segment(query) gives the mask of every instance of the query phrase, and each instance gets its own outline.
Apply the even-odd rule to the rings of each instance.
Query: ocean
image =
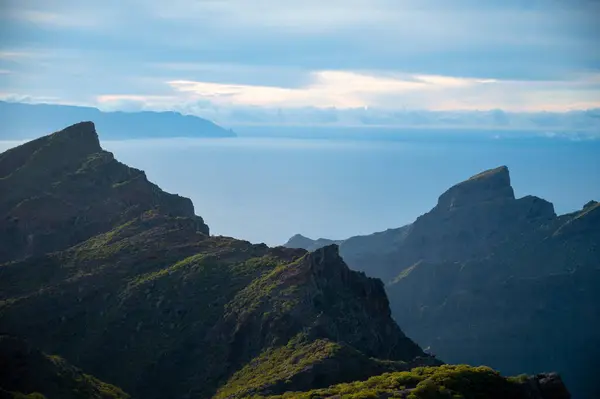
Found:
[[[314,238],[322,237],[338,239],[398,227],[411,222],[436,204],[438,196],[452,185],[486,169],[508,165],[516,196],[535,195],[553,202],[558,214],[578,210],[591,199],[600,200],[600,140],[573,140],[554,135],[524,136],[514,135],[504,136],[491,132],[446,136],[432,133],[428,136],[383,132],[378,136],[332,134],[315,137],[295,138],[256,134],[260,129],[237,130],[241,137],[222,139],[145,139],[101,142],[104,148],[114,153],[117,159],[131,166],[145,171],[149,179],[165,190],[191,198],[197,213],[205,219],[213,234],[231,236],[257,243],[282,244],[292,235],[298,233]],[[0,152],[19,143],[14,141],[0,141]]]

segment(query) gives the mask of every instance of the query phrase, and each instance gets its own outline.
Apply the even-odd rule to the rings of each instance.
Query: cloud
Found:
[[[599,26],[594,19],[600,14],[600,2],[577,0],[571,2],[507,0],[503,1],[443,0],[311,0],[300,2],[269,0],[172,0],[163,3],[140,0],[106,0],[100,3],[70,0],[6,0],[0,3],[0,70],[12,72],[0,75],[0,91],[38,97],[54,97],[66,102],[95,104],[113,109],[181,109],[204,104],[202,112],[222,113],[228,107],[239,114],[274,108],[298,109],[335,107],[341,109],[372,107],[384,109],[420,108],[434,110],[502,109],[520,111],[583,109],[597,107],[600,70]]]
[[[103,111],[117,111],[115,110],[128,111],[155,110],[161,110],[172,109],[173,107],[178,101],[177,97],[173,96],[147,95],[149,96],[139,95],[102,95],[97,97],[96,98],[96,106]]]
[[[95,20],[89,19],[73,18],[72,16],[51,12],[32,10],[19,10],[14,12],[10,12],[7,17],[39,25],[44,25],[67,28],[80,27],[88,27],[96,25]]]
[[[107,53],[105,62],[137,61],[141,63],[153,62],[234,64],[248,66],[299,68],[307,70],[344,70],[403,71],[430,75],[463,76],[497,79],[547,79],[577,71],[600,69],[600,50],[596,44],[600,29],[594,18],[600,14],[599,2],[577,0],[573,2],[545,1],[534,2],[512,1],[490,1],[486,2],[429,0],[333,0],[325,2],[314,0],[299,2],[268,0],[174,0],[167,2],[151,2],[140,0],[105,1],[100,3],[63,0],[22,2],[7,0],[4,15],[33,15],[46,22],[40,26],[22,25],[24,19],[4,18],[3,41],[16,47],[34,43],[40,46],[91,49]],[[79,25],[75,27],[57,23],[64,20]],[[95,29],[80,29],[91,24]]]
[[[204,99],[220,105],[240,105],[288,108],[301,107],[316,107],[357,108],[361,107],[400,108],[449,110],[498,109],[532,111],[546,110],[561,111],[600,107],[600,87],[597,74],[570,81],[527,82],[428,75],[395,75],[379,76],[343,71],[320,71],[312,73],[311,83],[303,87],[293,88],[228,84],[182,80],[167,81],[172,88],[181,93],[180,100]]]
[[[27,103],[31,104],[40,103],[67,104],[61,101],[61,99],[57,97],[45,96],[33,96],[21,94],[9,93],[4,92],[0,92],[0,101],[14,102]]]

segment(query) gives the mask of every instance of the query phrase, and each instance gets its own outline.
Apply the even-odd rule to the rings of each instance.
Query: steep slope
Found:
[[[353,269],[365,271],[372,276],[381,278],[387,282],[393,279],[405,269],[420,261],[437,262],[446,261],[451,262],[484,257],[495,251],[497,246],[517,235],[530,233],[546,223],[556,218],[552,204],[542,199],[531,196],[515,199],[507,166],[497,168],[480,173],[452,187],[439,197],[437,205],[429,212],[419,217],[410,225],[366,236],[352,237],[340,243],[341,255]],[[370,258],[370,262],[363,261]]]
[[[556,370],[561,374],[576,397],[591,398],[600,396],[594,370],[600,369],[600,340],[598,335],[600,307],[600,295],[597,289],[600,282],[600,207],[594,206],[572,215],[561,217],[541,228],[544,232],[524,234],[501,245],[487,257],[460,262],[418,263],[406,270],[387,288],[395,318],[422,346],[430,346],[435,353],[448,361],[490,365],[508,374],[537,372],[543,370]]]
[[[60,399],[126,399],[130,397],[119,389],[84,373],[80,370],[70,365],[63,359],[57,356],[50,356],[36,350],[25,342],[17,338],[4,335],[0,335],[0,398]]]
[[[340,245],[341,256],[353,268],[384,279],[394,317],[410,336],[448,362],[490,365],[507,374],[534,373],[549,370],[559,371],[575,395],[582,398],[600,396],[592,372],[599,367],[598,315],[600,311],[600,299],[595,288],[600,284],[600,205],[592,200],[579,212],[557,217],[551,203],[533,196],[515,199],[508,168],[500,167],[476,175],[452,187],[440,196],[437,205],[410,225],[386,232],[344,240]]]
[[[138,139],[164,137],[232,137],[236,134],[205,119],[189,115],[183,115],[176,112],[103,112],[95,108],[52,104],[31,104],[0,101],[0,118],[3,122],[0,138],[7,140],[30,139],[53,130],[57,130],[84,120],[94,120],[100,131],[102,140],[115,139]]]
[[[153,210],[175,216],[194,218],[200,231],[208,235],[208,228],[199,217],[195,216],[193,206],[189,199],[166,193],[146,179],[144,172],[124,165],[114,159],[112,154],[101,149],[94,125],[90,122],[82,122],[55,133],[27,143],[0,154],[0,190],[3,194],[0,198],[0,241],[7,244],[0,247],[0,262],[26,256],[61,250],[95,235],[108,231],[149,210]]]
[[[226,237],[211,237],[204,222],[194,214],[190,201],[161,191],[146,180],[142,173],[124,166],[100,149],[92,123],[82,123],[0,154],[3,192],[11,193],[0,202],[4,241],[13,244],[3,247],[4,264],[0,264],[0,322],[5,332],[28,339],[47,353],[56,353],[103,380],[115,384],[136,397],[150,398],[179,397],[245,397],[251,393],[282,393],[288,390],[305,390],[423,364],[437,364],[406,337],[392,319],[382,282],[349,270],[333,245],[314,252],[256,245]],[[295,362],[272,362],[278,356]]]

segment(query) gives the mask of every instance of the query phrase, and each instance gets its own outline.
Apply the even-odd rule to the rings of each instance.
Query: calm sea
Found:
[[[251,129],[240,132],[241,137],[228,139],[170,139],[103,141],[102,145],[124,163],[145,170],[149,179],[165,190],[192,198],[197,214],[205,218],[213,233],[274,245],[284,243],[292,234],[299,233],[312,237],[343,238],[359,234],[366,234],[409,223],[435,205],[439,195],[450,186],[485,169],[506,165],[510,168],[513,186],[518,197],[533,194],[553,202],[559,214],[579,209],[590,199],[600,200],[600,140],[570,140],[559,138],[552,134],[537,137],[499,136],[490,132],[480,135],[472,133],[458,137],[424,136],[392,136],[383,131],[378,137],[366,139],[362,136],[330,136],[323,139],[256,137]],[[4,141],[0,145],[1,151],[20,143]]]

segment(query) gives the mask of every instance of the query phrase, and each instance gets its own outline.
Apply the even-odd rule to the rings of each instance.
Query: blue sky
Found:
[[[436,111],[455,111],[499,109],[515,112],[549,111],[554,112],[600,108],[600,61],[599,34],[600,2],[587,0],[489,1],[459,0],[303,0],[172,0],[165,2],[135,0],[81,1],[59,0],[2,0],[0,6],[0,99],[94,105],[104,109],[176,109],[198,114],[214,114],[216,110],[249,110],[284,109],[288,112],[303,109],[418,109]]]

